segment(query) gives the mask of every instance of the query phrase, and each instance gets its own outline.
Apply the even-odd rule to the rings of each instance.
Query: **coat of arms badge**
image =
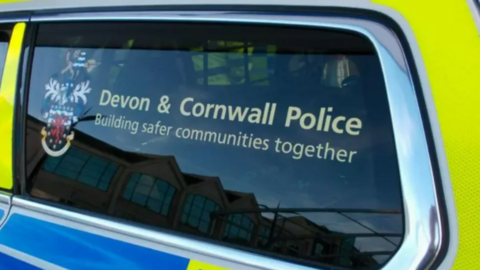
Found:
[[[49,82],[45,86],[45,92],[41,114],[47,125],[41,130],[42,138],[42,145],[47,154],[51,156],[61,156],[68,150],[74,137],[73,127],[77,123],[84,112],[84,108],[87,102],[87,96],[91,91],[88,73],[88,63],[86,60],[86,52],[79,50],[75,50],[67,53],[66,58],[67,67],[60,72],[50,78]]]

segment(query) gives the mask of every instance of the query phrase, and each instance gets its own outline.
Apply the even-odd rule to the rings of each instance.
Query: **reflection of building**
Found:
[[[27,174],[32,195],[43,198],[72,205],[76,207],[111,215],[155,226],[174,230],[257,249],[267,250],[276,254],[325,263],[343,265],[358,264],[368,268],[378,264],[369,256],[363,256],[354,246],[352,241],[344,241],[344,237],[316,224],[297,214],[281,215],[271,210],[268,217],[259,212],[263,207],[258,204],[254,194],[225,190],[219,178],[183,173],[173,156],[158,156],[127,153],[85,135],[77,131],[71,149],[64,155],[57,158],[46,156],[41,146],[40,133],[41,123],[32,119],[28,123],[27,138],[29,147],[27,155]]]

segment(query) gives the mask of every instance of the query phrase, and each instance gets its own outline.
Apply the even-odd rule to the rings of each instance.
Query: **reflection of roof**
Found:
[[[242,198],[250,195],[254,196],[254,194],[252,193],[246,193],[229,190],[225,190],[225,193],[228,199],[231,203],[238,200]]]
[[[221,182],[219,177],[213,176],[198,175],[189,173],[182,173],[187,184],[188,185],[195,185],[201,183],[215,183],[220,185],[221,187]],[[175,159],[175,165],[179,166],[178,165]],[[222,188],[221,188],[222,190],[224,189]]]
[[[311,231],[316,231],[316,230],[320,231],[324,233],[330,233],[330,230],[328,229],[324,226],[320,226],[313,222],[302,216],[294,216],[296,217],[292,217],[288,218],[288,221],[300,226],[304,228],[311,227],[308,229],[315,229]]]
[[[190,174],[183,174],[185,181],[187,185],[193,185],[203,182],[204,180],[194,176]]]
[[[226,189],[225,193],[229,201],[229,202],[233,202],[241,198],[242,197],[238,195],[233,192],[227,191]]]

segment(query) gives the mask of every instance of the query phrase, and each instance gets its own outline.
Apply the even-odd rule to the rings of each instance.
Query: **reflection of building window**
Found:
[[[345,79],[350,78],[359,77],[358,69],[355,63],[351,60],[345,55],[338,55],[333,57],[325,64],[323,72],[322,79],[323,84],[327,85],[331,87],[339,87],[339,88],[343,87],[344,83],[349,81],[345,81]]]
[[[240,214],[235,214],[233,215],[229,215],[227,219],[227,223],[225,229],[224,235],[227,239],[238,240],[241,242],[249,242],[251,239],[252,233],[254,229],[254,224],[252,220],[248,216]]]
[[[267,243],[268,243],[268,239],[270,235],[271,229],[263,226],[262,225],[259,229],[258,240],[258,245],[262,247],[266,247]]]
[[[247,43],[240,41],[209,40],[206,47],[191,48],[192,54],[192,59],[193,67],[197,74],[197,83],[209,85],[239,85],[248,83],[252,85],[269,85],[269,76],[274,70],[268,67],[271,60],[276,50],[276,45],[271,45],[256,47],[251,43]]]
[[[65,154],[59,157],[53,157],[49,156],[46,160],[43,166],[44,170],[66,178],[74,180],[99,189],[105,191],[107,190],[112,179],[117,169],[117,164],[108,161],[99,157],[91,155],[75,148],[70,148]]]
[[[187,198],[185,203],[183,212],[181,222],[197,229],[201,232],[207,233],[211,222],[210,213],[219,210],[219,206],[213,201],[202,196],[189,194]]]
[[[352,266],[352,259],[351,257],[355,248],[355,238],[348,238],[343,240],[340,246],[338,262],[341,266],[349,267]]]
[[[156,179],[150,176],[138,173],[131,174],[123,196],[124,198],[164,216],[168,216],[173,196],[176,190],[175,188],[167,182],[159,179]]]
[[[292,256],[298,256],[300,253],[300,246],[296,244],[289,244],[287,247],[287,254],[291,255]]]
[[[319,242],[316,242],[314,246],[314,249],[312,251],[312,255],[315,256],[320,256],[323,252],[323,251],[325,248],[324,244]]]
[[[283,248],[284,242],[282,241],[277,241],[273,243],[272,247],[272,251],[274,252],[281,253],[283,252]]]

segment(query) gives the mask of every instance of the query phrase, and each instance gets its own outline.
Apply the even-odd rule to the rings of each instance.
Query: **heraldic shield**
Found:
[[[86,53],[78,50],[72,52],[68,52],[66,57],[67,67],[60,72],[54,75],[45,86],[46,93],[44,97],[42,109],[42,116],[46,123],[41,132],[42,136],[42,145],[47,154],[51,156],[61,156],[68,150],[74,137],[73,129],[75,125],[83,116],[85,106],[87,102],[87,96],[91,91],[88,73],[88,64],[86,60]]]
[[[74,132],[72,131],[73,115],[73,110],[74,108],[70,106],[52,105],[48,113],[47,120],[47,126],[43,128],[42,133],[42,144],[45,150],[49,155],[54,156],[59,156],[64,154],[68,149],[70,145],[70,141],[74,139]]]

